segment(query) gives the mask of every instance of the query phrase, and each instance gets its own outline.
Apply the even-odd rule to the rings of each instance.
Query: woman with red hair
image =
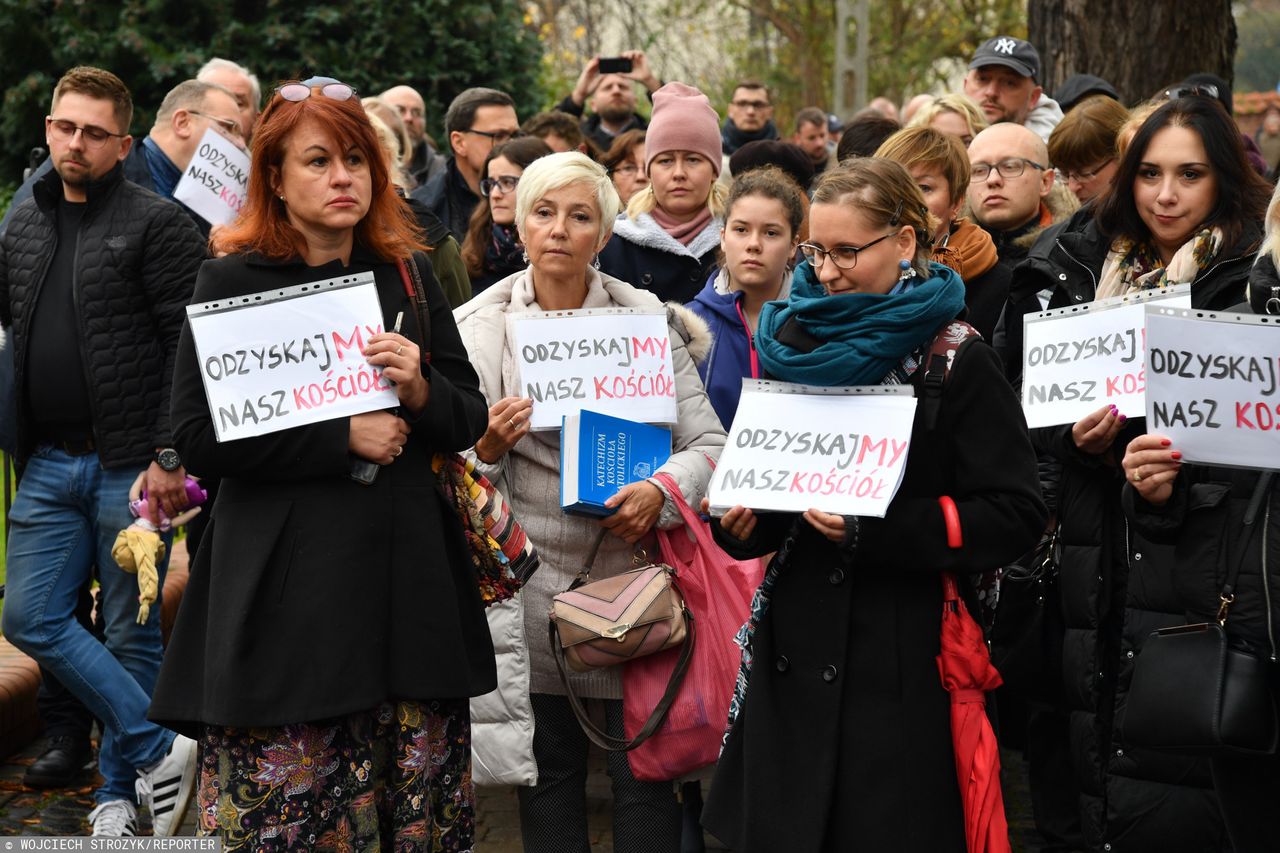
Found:
[[[232,440],[217,441],[190,326],[184,327],[175,372],[172,414],[175,443],[192,473],[222,478],[217,509],[197,557],[151,707],[151,717],[200,740],[199,827],[231,850],[335,849],[470,850],[474,832],[468,699],[496,687],[493,648],[461,528],[434,481],[432,454],[469,448],[488,426],[487,406],[408,209],[393,189],[373,131],[353,88],[328,77],[280,85],[256,128],[247,203],[238,220],[213,238],[218,258],[204,263],[196,283],[195,303],[229,299],[365,272],[373,274],[387,330],[403,312],[403,327],[364,338],[363,356],[395,385],[399,407]],[[415,265],[425,285],[430,325],[424,340],[397,261]],[[359,482],[351,472],[364,462],[378,465],[371,483]]]

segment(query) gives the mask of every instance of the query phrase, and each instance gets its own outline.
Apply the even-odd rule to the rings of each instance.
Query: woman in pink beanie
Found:
[[[697,294],[715,264],[724,207],[725,188],[717,182],[722,162],[719,117],[702,91],[680,82],[670,82],[653,94],[653,111],[646,138],[646,169],[650,183],[646,189],[634,195],[614,228],[614,237],[600,253],[600,267],[603,272],[654,293],[664,301],[688,302]]]

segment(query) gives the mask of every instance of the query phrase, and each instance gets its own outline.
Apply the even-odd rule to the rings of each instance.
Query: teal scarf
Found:
[[[771,377],[784,381],[821,386],[875,385],[881,382],[910,352],[928,342],[945,323],[954,319],[964,307],[964,285],[958,274],[941,264],[929,263],[931,276],[905,292],[889,295],[859,293],[828,295],[814,275],[810,262],[806,260],[795,269],[789,301],[768,302],[760,312],[756,344],[761,365]],[[823,343],[807,353],[777,341],[776,332],[793,316],[804,331]]]

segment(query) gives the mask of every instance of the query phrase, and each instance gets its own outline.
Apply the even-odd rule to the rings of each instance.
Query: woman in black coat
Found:
[[[1076,423],[1032,431],[1036,448],[1062,465],[1057,512],[1061,545],[1060,586],[1065,625],[1063,667],[1073,763],[1082,794],[1080,818],[1085,841],[1092,848],[1212,852],[1227,845],[1205,761],[1130,748],[1119,732],[1134,664],[1150,631],[1186,621],[1174,584],[1172,550],[1127,525],[1119,503],[1124,481],[1119,460],[1126,443],[1146,430],[1140,413],[1125,413],[1106,405]],[[1267,189],[1246,162],[1234,124],[1214,99],[1190,97],[1165,103],[1143,123],[1121,159],[1111,192],[1093,207],[1082,209],[1050,242],[1042,241],[1014,274],[1013,294],[1030,295],[1051,288],[1050,307],[1086,302],[1168,284],[1190,283],[1193,308],[1223,309],[1239,301],[1258,245]],[[1008,354],[1021,365],[1022,352]]]
[[[1033,545],[1045,522],[1032,451],[1021,412],[992,349],[975,337],[958,346],[939,399],[924,397],[917,409],[903,482],[884,518],[839,516],[813,509],[801,515],[732,509],[714,525],[718,543],[742,559],[778,551],[769,572],[777,576],[770,606],[757,619],[750,677],[725,745],[703,817],[704,825],[736,852],[880,850],[957,853],[965,850],[964,820],[950,726],[951,700],[940,681],[938,663],[943,594],[941,572],[974,574],[1009,561]],[[772,378],[822,385],[913,384],[920,394],[925,370],[915,370],[937,335],[965,337],[952,321],[963,309],[964,287],[953,270],[928,262],[932,218],[907,170],[885,159],[853,160],[821,178],[810,214],[810,242],[801,246],[809,260],[798,266],[788,303],[769,303],[762,312],[757,339],[762,364]],[[862,356],[857,343],[871,333],[884,343],[881,351]]]
[[[387,330],[403,312],[403,327],[363,338],[363,357],[395,385],[399,408],[333,419],[254,437],[218,442],[203,388],[200,363],[189,323],[180,342],[173,401],[175,443],[193,474],[221,477],[219,501],[191,576],[151,706],[151,718],[200,738],[199,817],[202,832],[219,835],[226,849],[272,850],[290,848],[471,849],[474,826],[468,699],[493,689],[496,679],[492,647],[477,584],[456,517],[431,473],[432,453],[468,448],[485,430],[488,410],[454,324],[407,210],[389,183],[375,136],[349,86],[323,78],[282,86],[267,107],[256,135],[248,204],[237,223],[218,235],[216,249],[227,254],[203,265],[196,284],[197,304],[372,271]],[[419,266],[430,309],[429,354],[395,261],[399,257]],[[353,479],[356,463],[376,463],[376,476],[368,486]]]
[[[1272,699],[1280,705],[1280,670],[1277,666],[1277,627],[1280,623],[1280,476],[1276,476],[1280,460],[1257,460],[1274,470],[1265,472],[1188,463],[1183,465],[1178,447],[1162,434],[1147,434],[1130,441],[1123,459],[1125,513],[1137,529],[1150,539],[1174,546],[1174,579],[1179,602],[1193,623],[1217,619],[1224,580],[1238,568],[1234,594],[1225,625],[1230,643],[1268,659]],[[1224,756],[1210,759],[1213,780],[1234,853],[1260,853],[1274,849],[1280,834],[1280,816],[1274,805],[1280,798],[1280,754]],[[1231,307],[1235,312],[1280,315],[1280,282],[1275,265],[1276,246],[1265,244],[1250,277],[1248,304]],[[1273,198],[1268,215],[1271,242],[1276,239],[1275,227],[1280,217],[1280,202]],[[1244,524],[1251,503],[1255,514],[1250,524]]]

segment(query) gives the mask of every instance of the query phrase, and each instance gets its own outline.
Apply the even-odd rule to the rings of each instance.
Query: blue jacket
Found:
[[[751,356],[753,343],[737,307],[742,297],[742,292],[723,292],[716,288],[723,272],[714,270],[703,288],[687,306],[707,323],[712,334],[712,341],[707,358],[698,364],[698,370],[713,406],[727,432],[730,428],[737,409],[744,376],[759,378],[759,368],[753,373]],[[777,298],[784,300],[788,297],[790,279],[788,275]]]

